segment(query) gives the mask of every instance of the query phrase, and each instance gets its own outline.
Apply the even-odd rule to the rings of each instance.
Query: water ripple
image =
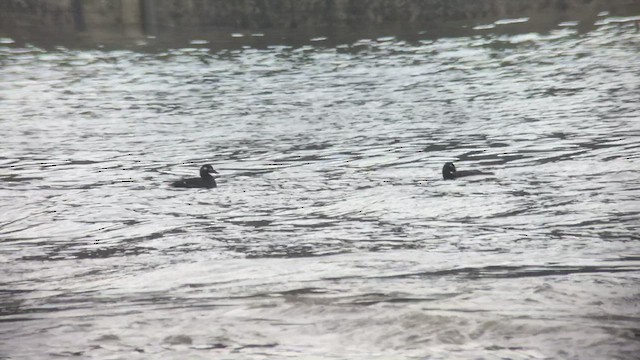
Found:
[[[0,150],[0,261],[1,265],[0,321],[11,326],[0,332],[0,342],[11,345],[9,354],[31,354],[50,338],[52,357],[116,353],[166,354],[167,348],[186,347],[190,354],[268,354],[272,357],[306,354],[321,340],[355,352],[403,350],[424,358],[423,348],[488,357],[498,353],[507,358],[601,358],[601,353],[624,359],[637,344],[637,304],[640,179],[639,39],[633,22],[609,19],[590,32],[577,32],[570,23],[546,33],[496,34],[404,41],[391,36],[332,47],[324,38],[304,47],[274,46],[262,49],[208,50],[203,42],[159,51],[44,49],[3,40],[0,49]],[[219,171],[218,189],[173,189],[167,185],[179,177],[196,176],[199,165],[210,163]],[[459,169],[491,171],[494,175],[450,181],[441,180],[441,166],[454,160]],[[337,354],[329,344],[319,354]]]

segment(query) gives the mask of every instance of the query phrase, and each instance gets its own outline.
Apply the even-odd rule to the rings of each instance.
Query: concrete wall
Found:
[[[640,0],[0,0],[0,27],[35,26],[61,30],[116,26],[135,26],[143,28],[211,27],[237,29],[301,29],[371,27],[383,25],[394,25],[416,27],[447,21],[502,18],[507,17],[534,16],[547,13],[591,13],[603,10],[624,13],[640,8]]]

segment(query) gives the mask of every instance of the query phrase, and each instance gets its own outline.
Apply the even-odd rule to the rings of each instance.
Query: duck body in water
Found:
[[[208,165],[203,165],[200,169],[200,178],[188,178],[173,182],[170,186],[181,188],[216,188],[217,186],[216,182],[214,178],[211,173],[217,174],[217,171],[214,170],[212,166],[207,164]]]
[[[446,162],[443,167],[442,172],[443,178],[446,180],[451,180],[456,179],[462,177],[480,175],[495,175],[490,172],[484,172],[477,170],[457,171],[455,165],[451,162]]]

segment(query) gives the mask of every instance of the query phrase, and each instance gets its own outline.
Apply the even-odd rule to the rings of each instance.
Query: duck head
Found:
[[[217,170],[216,172],[211,165],[207,164],[208,165],[203,165],[200,169],[200,176],[203,178],[212,176],[209,174],[213,173],[217,174]]]
[[[456,170],[455,165],[451,162],[446,162],[443,167],[442,170],[442,174],[444,179],[446,180],[451,179],[455,179]]]

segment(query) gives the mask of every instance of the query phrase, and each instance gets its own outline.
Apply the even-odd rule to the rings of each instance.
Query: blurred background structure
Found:
[[[81,32],[85,38],[103,42],[116,37],[140,37],[159,34],[170,35],[209,31],[269,31],[293,35],[302,33],[329,36],[352,34],[384,33],[396,35],[440,27],[444,24],[457,22],[482,24],[493,20],[514,17],[529,17],[528,26],[543,26],[557,23],[565,19],[579,21],[582,26],[593,25],[599,13],[606,10],[613,15],[622,15],[639,12],[640,2],[632,0],[390,0],[241,0],[235,1],[201,0],[4,0],[0,4],[0,32],[15,38],[65,37],[69,34]]]

